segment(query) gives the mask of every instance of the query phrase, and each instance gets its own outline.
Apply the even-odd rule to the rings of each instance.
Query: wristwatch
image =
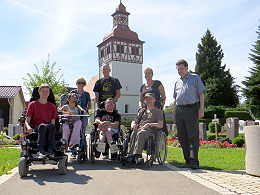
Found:
[[[149,127],[153,126],[151,125],[153,124],[149,123]]]
[[[204,106],[199,107],[202,108],[204,108]]]

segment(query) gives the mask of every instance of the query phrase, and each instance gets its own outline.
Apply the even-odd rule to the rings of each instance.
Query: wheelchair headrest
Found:
[[[38,94],[39,87],[34,87],[32,94],[32,96],[30,100],[30,102],[37,100],[40,98],[39,93]],[[52,103],[56,106],[56,104],[55,97],[51,88],[50,87],[50,91],[47,101],[48,101]]]
[[[68,94],[62,94],[61,97],[60,101],[60,105],[61,107],[67,104],[67,102]],[[78,98],[78,103],[76,104],[81,105],[81,96],[77,94]]]

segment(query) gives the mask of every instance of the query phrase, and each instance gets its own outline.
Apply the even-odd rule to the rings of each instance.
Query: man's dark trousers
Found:
[[[198,108],[197,104],[192,104],[194,105],[184,106],[177,106],[176,111],[176,122],[178,134],[178,138],[181,145],[186,163],[190,163],[194,164],[199,165],[198,155],[199,147],[199,119]]]
[[[34,131],[38,133],[38,139],[37,150],[41,152],[44,152],[45,150],[45,146],[47,140],[48,142],[48,152],[51,153],[52,153],[54,148],[55,148],[55,125],[53,124],[40,124],[39,126],[34,129]]]

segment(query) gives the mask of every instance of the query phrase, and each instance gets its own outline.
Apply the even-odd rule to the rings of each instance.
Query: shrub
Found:
[[[236,137],[232,140],[232,144],[236,144],[238,147],[242,147],[244,145],[245,141],[245,139],[241,137]]]
[[[241,120],[246,120],[250,119],[250,115],[248,111],[225,111],[225,116],[226,118],[235,117],[239,118]]]
[[[166,124],[173,124],[173,123],[172,119],[166,119]]]
[[[3,130],[6,134],[7,136],[8,132],[8,127],[4,127]]]
[[[207,135],[207,139],[208,141],[215,140],[215,133],[208,133]]]
[[[123,120],[122,122],[121,120],[121,125],[128,126],[130,126],[132,121],[130,120]]]
[[[232,143],[232,139],[231,141],[228,137],[218,137],[217,141],[221,142],[222,143],[226,142],[225,141],[229,143],[230,145]]]
[[[176,131],[172,134],[176,137],[178,137],[178,131]]]
[[[19,139],[24,137],[24,136],[20,134],[16,134],[12,139],[17,140],[21,140]]]
[[[210,122],[208,126],[209,132],[211,133],[215,133],[215,123]],[[219,123],[217,123],[217,129],[219,133],[221,130],[221,124]]]

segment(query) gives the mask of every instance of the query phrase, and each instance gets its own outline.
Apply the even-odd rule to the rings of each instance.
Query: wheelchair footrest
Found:
[[[100,143],[102,142],[98,143],[97,142],[96,150],[99,152],[105,152],[106,143]]]
[[[110,149],[111,153],[114,153],[119,151],[119,149],[117,145],[115,144],[114,144],[110,146]]]

